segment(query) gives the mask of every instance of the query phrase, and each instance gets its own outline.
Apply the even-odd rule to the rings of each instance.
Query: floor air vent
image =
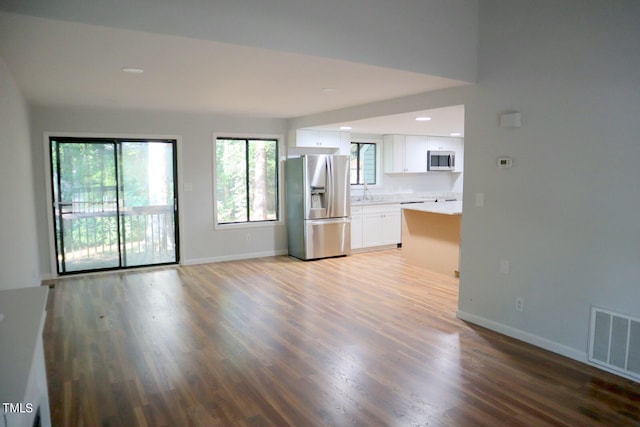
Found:
[[[617,313],[596,307],[592,307],[591,313],[590,330],[589,361],[605,366],[637,381],[640,380],[640,319]]]

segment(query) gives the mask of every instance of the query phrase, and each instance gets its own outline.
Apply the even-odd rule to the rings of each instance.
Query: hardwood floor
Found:
[[[640,426],[640,385],[456,319],[457,279],[433,274],[404,263],[397,250],[309,262],[279,257],[59,280],[50,293],[44,338],[53,426],[534,426]]]

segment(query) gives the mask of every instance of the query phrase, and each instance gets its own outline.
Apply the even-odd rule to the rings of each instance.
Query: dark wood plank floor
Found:
[[[455,319],[458,281],[405,264],[398,250],[309,262],[280,257],[137,272],[118,273],[60,280],[50,294],[44,337],[52,417],[55,426],[546,426],[640,426],[640,385]]]

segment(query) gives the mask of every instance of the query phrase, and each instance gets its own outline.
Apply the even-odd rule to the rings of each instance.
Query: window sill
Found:
[[[213,228],[216,230],[221,230],[244,229],[248,228],[269,227],[275,227],[284,225],[284,220],[275,220],[273,221],[253,222],[231,223],[227,223],[223,224],[215,223]]]

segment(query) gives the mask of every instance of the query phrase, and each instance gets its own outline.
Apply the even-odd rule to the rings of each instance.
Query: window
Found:
[[[66,137],[50,136],[49,141],[49,156],[51,168],[51,192],[53,204],[53,225],[58,275],[88,271],[108,270],[153,265],[174,264],[179,261],[179,240],[178,217],[176,140]]]
[[[352,185],[372,184],[376,184],[376,143],[371,143],[351,142],[351,164],[350,179]]]
[[[216,163],[216,220],[218,224],[249,223],[279,220],[278,204],[278,139],[246,138],[236,138],[218,137],[216,141],[215,153]]]

